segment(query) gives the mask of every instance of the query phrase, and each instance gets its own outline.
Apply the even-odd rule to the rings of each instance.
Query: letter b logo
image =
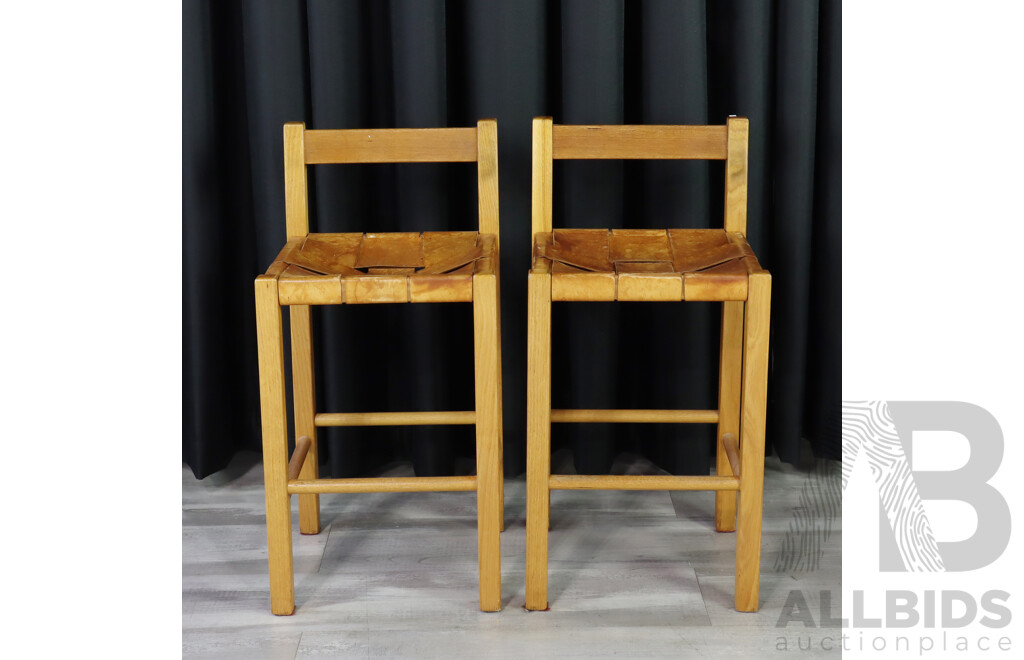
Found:
[[[880,529],[880,570],[886,571],[968,571],[984,567],[997,559],[1009,544],[1011,520],[1008,505],[1000,493],[987,483],[999,467],[1003,453],[1003,435],[998,423],[992,415],[979,406],[962,402],[876,402],[844,402],[843,421],[843,479],[845,487],[858,453],[865,452],[879,492],[881,512]],[[969,444],[969,460],[961,468],[949,471],[912,471],[912,434],[916,431],[949,431],[961,434]],[[936,542],[922,502],[926,500],[953,500],[967,503],[976,511],[977,530],[969,539],[953,542]]]

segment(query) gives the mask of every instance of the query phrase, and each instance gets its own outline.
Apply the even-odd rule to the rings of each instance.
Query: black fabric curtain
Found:
[[[750,118],[749,241],[774,277],[767,446],[789,463],[811,455],[839,458],[836,406],[840,398],[840,269],[841,193],[840,4],[838,0],[506,0],[393,0],[389,2],[320,0],[185,1],[183,23],[183,459],[200,478],[224,467],[236,451],[261,447],[252,279],[268,266],[284,242],[282,124],[302,120],[310,128],[470,126],[479,118],[497,117],[499,131],[505,451],[506,473],[521,474],[525,465],[526,276],[530,250],[531,118],[551,115],[556,123],[723,123],[730,113]],[[553,403],[555,407],[716,408],[720,304],[714,303],[556,303],[553,319]],[[319,411],[471,409],[473,405],[472,318],[470,305],[373,305],[315,309],[314,324]],[[557,162],[555,172],[555,225],[569,227],[716,227],[722,224],[723,170],[720,162]],[[310,173],[311,232],[476,229],[475,172],[472,165],[405,165],[314,166]],[[472,427],[321,429],[322,472],[331,477],[357,476],[397,461],[411,460],[419,475],[471,472],[474,449]],[[637,454],[673,473],[707,473],[714,459],[711,425],[554,425],[553,446],[582,473],[608,472],[622,452]]]

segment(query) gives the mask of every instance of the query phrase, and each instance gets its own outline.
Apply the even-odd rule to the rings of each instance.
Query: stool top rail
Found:
[[[499,237],[497,123],[496,119],[480,119],[475,127],[437,128],[330,129],[307,130],[303,122],[291,122],[284,125],[285,214],[288,238],[307,236],[309,232],[307,165],[327,164],[424,163],[476,162],[478,174],[479,231]]]
[[[553,125],[552,130],[552,158],[557,159],[688,159],[725,160],[728,155],[728,136],[726,126],[700,125]]]
[[[476,162],[478,158],[477,128],[433,128],[429,129],[366,129],[304,130],[304,163],[309,164],[448,162]]]
[[[746,233],[747,182],[749,122],[746,118],[731,116],[724,125],[555,125],[550,117],[536,117],[533,124],[532,235],[552,231],[553,160],[627,159],[662,160],[725,160],[725,207],[724,228],[729,232]]]

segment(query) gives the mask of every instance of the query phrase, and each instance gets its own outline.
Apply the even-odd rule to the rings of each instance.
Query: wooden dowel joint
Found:
[[[319,427],[326,426],[384,426],[407,425],[471,425],[476,423],[476,411],[426,411],[424,412],[379,412],[357,413],[320,413],[315,416],[315,425]]]
[[[302,436],[296,440],[295,448],[288,465],[288,481],[297,479],[301,471],[308,452],[311,447],[313,441],[307,436]]]
[[[739,479],[731,476],[623,475],[550,475],[549,480],[549,488],[553,490],[675,490],[698,491],[734,491],[739,489]]]
[[[731,433],[727,433],[723,435],[723,444],[733,475],[739,478],[740,474],[740,466],[737,437]]]
[[[448,476],[446,477],[391,477],[338,479],[292,480],[288,483],[288,494],[327,493],[354,493],[417,492],[458,491],[476,491],[478,479],[474,476]]]
[[[651,409],[627,410],[568,409],[552,409],[550,422],[578,423],[718,423],[720,413],[716,410],[655,410]]]

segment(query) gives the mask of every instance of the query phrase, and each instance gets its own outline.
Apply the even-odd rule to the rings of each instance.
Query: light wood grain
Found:
[[[305,132],[305,164],[316,164],[431,162],[472,162],[477,160],[477,130],[473,128],[449,128],[411,129],[397,128],[393,129],[369,129],[309,130]]]
[[[741,406],[740,483],[738,513],[735,604],[737,610],[747,612],[757,611],[759,604],[759,588],[763,487],[764,473],[764,443],[770,322],[771,276],[765,272],[750,275],[750,286],[745,318],[742,396]]]
[[[289,494],[299,494],[300,530],[311,535],[320,531],[319,494],[452,490],[477,492],[480,609],[494,612],[501,608],[500,532],[504,527],[501,389],[497,121],[481,119],[476,128],[306,131],[300,122],[284,126],[287,245],[265,275],[256,280],[260,379],[264,446],[268,543],[272,612],[291,615],[295,608]],[[314,386],[310,305],[413,302],[474,302],[477,410],[382,413],[316,413]],[[307,164],[328,163],[443,162],[478,162],[479,232],[308,234]],[[477,477],[318,479],[316,426],[371,426],[412,424],[475,424],[477,432]],[[287,460],[287,433],[281,305],[291,305],[293,391],[297,444],[290,464]]]
[[[497,282],[495,274],[476,274],[474,278],[474,331],[478,521],[478,542],[480,610],[491,612],[501,610],[500,532],[502,510],[500,426],[500,391],[498,347],[499,342],[497,322]]]
[[[498,142],[497,121],[493,119],[484,119],[477,122],[478,203],[479,211],[479,232],[492,235],[499,238],[499,188],[498,165]]]
[[[288,238],[300,237],[308,235],[307,180],[304,151],[304,124],[300,122],[284,124],[284,157],[286,229]]]
[[[307,306],[291,306],[290,311],[293,399],[294,428],[296,438],[306,437],[311,441],[307,457],[304,463],[300,463],[302,470],[298,477],[305,480],[318,479],[318,460],[317,434],[315,422],[315,382],[313,362],[313,346],[311,309]],[[320,532],[320,504],[318,495],[299,496],[299,513],[300,533],[305,534],[316,534]],[[290,474],[289,479],[298,478]]]
[[[526,544],[526,610],[544,610],[548,608],[547,585],[548,541],[550,497],[549,485],[550,469],[551,378],[551,274],[530,272],[528,283],[527,450],[527,521]]]
[[[719,381],[719,418],[717,431],[716,474],[727,476],[734,474],[724,446],[723,439],[727,433],[737,437],[739,433],[743,338],[743,318],[744,302],[724,302],[722,306]],[[715,520],[716,530],[723,532],[735,532],[736,497],[734,493],[721,493],[716,493]]]
[[[552,120],[549,116],[533,119],[532,156],[532,230],[531,235],[552,231],[552,174],[553,170],[552,155]]]
[[[553,144],[552,155],[556,159],[725,159],[727,155],[726,129],[720,126],[608,125],[593,126],[573,125],[555,125],[553,129]]]
[[[315,426],[384,426],[407,425],[465,425],[476,424],[476,411],[418,411],[416,412],[373,412],[351,413],[320,413],[315,416]]]
[[[398,477],[362,478],[338,479],[321,479],[314,481],[297,480],[287,483],[287,492],[303,494],[310,493],[374,493],[465,491],[477,491],[477,476],[445,476],[443,477]]]
[[[739,610],[757,609],[762,470],[750,464],[749,445],[758,443],[763,460],[765,400],[762,381],[767,371],[759,351],[767,349],[767,329],[762,336],[751,316],[768,319],[770,303],[763,272],[746,240],[748,120],[732,117],[725,126],[552,126],[548,119],[534,119],[533,150],[533,268],[530,278],[546,277],[543,304],[549,316],[541,317],[545,333],[550,333],[550,300],[611,300],[632,301],[724,301],[719,411],[550,411],[550,398],[544,400],[544,415],[540,417],[535,391],[542,382],[550,395],[550,352],[546,356],[544,379],[536,378],[528,364],[528,421],[527,610],[546,607],[547,535],[551,489],[631,489],[716,490],[715,525],[720,532],[736,529],[737,489],[747,493],[739,498],[740,532],[737,537],[735,604]],[[553,159],[651,159],[684,158],[726,160],[725,230],[562,230],[564,241],[552,229],[550,190]],[[624,475],[550,475],[550,422],[633,422],[702,422],[719,424],[716,476]],[[530,342],[536,337],[534,290],[530,288]],[[531,472],[548,475],[544,486],[531,479]],[[529,359],[536,362],[542,353],[530,345]],[[744,332],[743,309],[749,314]],[[747,441],[749,431],[760,439]]]
[[[551,260],[543,256],[544,252],[551,243],[552,239],[552,232],[533,234],[533,243],[531,265],[531,271],[538,273],[551,273],[553,264]]]
[[[723,436],[722,442],[727,459],[733,475],[738,477],[741,474],[739,461],[738,440],[734,434],[728,433]]]
[[[498,387],[498,417],[497,421],[498,433],[498,475],[500,496],[499,501],[499,530],[505,532],[505,503],[504,480],[503,412],[503,374],[501,318],[500,251],[496,249],[495,256],[495,271],[497,300],[495,309],[497,333],[497,349],[496,376]]]
[[[480,234],[479,241],[483,256],[475,261],[475,274],[480,275],[496,275],[498,266],[498,254],[496,249],[497,241],[497,237],[492,234]]]
[[[724,227],[727,232],[738,232],[746,235],[747,200],[748,190],[748,149],[749,123],[747,118],[731,117],[727,119],[728,155],[726,163],[725,186],[725,218]]]
[[[289,494],[287,490],[288,433],[286,411],[282,318],[277,293],[277,282],[273,277],[261,276],[255,280],[255,301],[257,325],[259,375],[263,445],[265,493],[271,604],[272,613],[279,615],[291,615],[295,610],[290,509]]]
[[[669,490],[692,491],[728,490],[736,491],[739,487],[739,481],[736,477],[713,476],[636,475],[550,475],[549,480],[549,488],[555,490]]]
[[[589,423],[715,423],[719,421],[719,413],[715,410],[701,410],[627,409],[556,409],[551,411],[550,422]]]
[[[295,447],[288,465],[288,481],[299,480],[301,471],[312,443],[311,439],[307,436],[301,436],[296,441]],[[315,476],[310,479],[315,479]]]

